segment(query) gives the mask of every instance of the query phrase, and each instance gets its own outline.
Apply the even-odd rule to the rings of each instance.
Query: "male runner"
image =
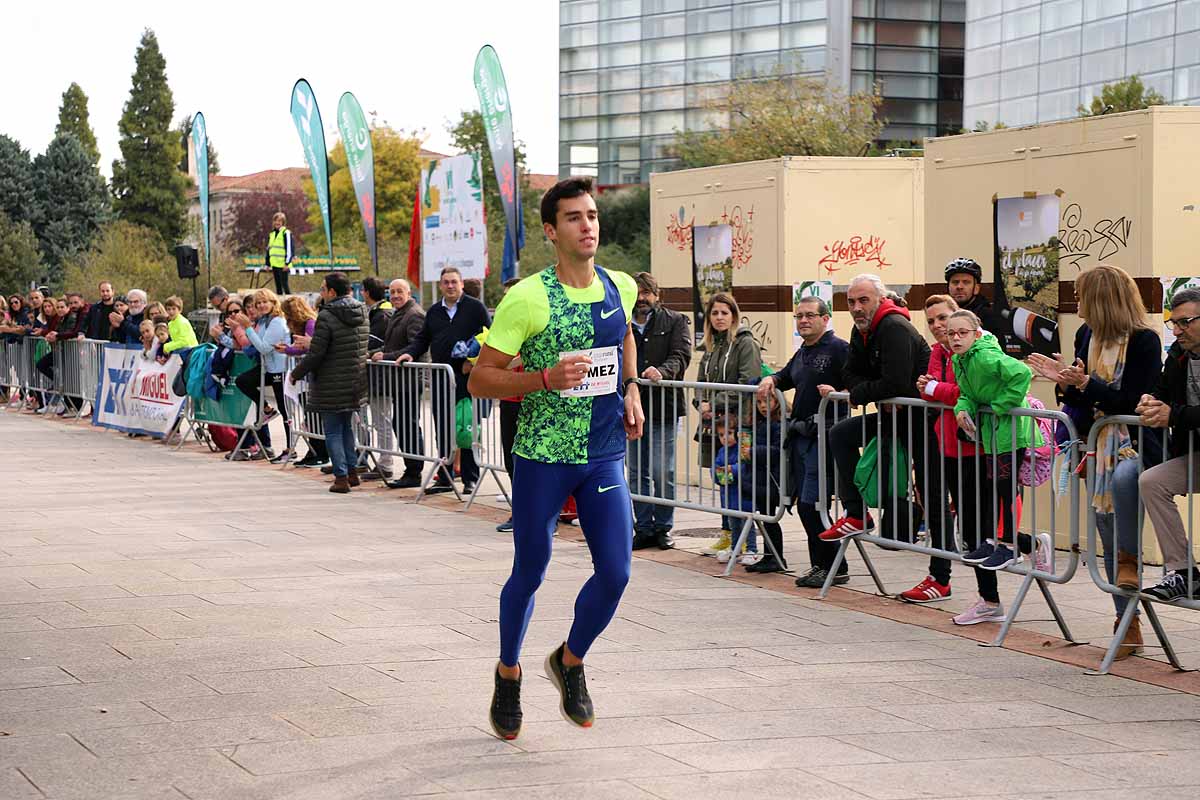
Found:
[[[490,716],[493,731],[504,740],[517,738],[521,725],[519,653],[534,606],[534,596],[548,567],[558,514],[568,495],[576,498],[581,527],[593,559],[594,573],[579,592],[569,638],[545,659],[545,671],[561,694],[560,710],[564,718],[582,727],[590,727],[595,716],[584,678],[583,657],[612,618],[630,576],[633,518],[624,467],[626,441],[641,437],[644,419],[639,392],[628,387],[637,378],[635,344],[630,322],[638,291],[632,276],[594,266],[600,226],[590,179],[573,178],[559,182],[542,197],[541,213],[545,234],[555,245],[558,263],[512,286],[499,305],[488,338],[470,378],[469,391],[475,397],[501,398],[524,395],[515,441],[512,495],[514,550],[513,570],[500,596],[500,655]],[[519,373],[506,368],[520,354],[526,371]]]

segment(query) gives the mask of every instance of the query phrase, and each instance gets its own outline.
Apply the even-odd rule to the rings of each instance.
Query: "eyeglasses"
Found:
[[[976,332],[972,330],[946,330],[946,336],[951,339],[964,338]]]
[[[814,320],[821,317],[820,313],[810,312],[802,312],[794,314],[794,318],[798,320],[804,319],[809,320]]]
[[[1176,328],[1182,329],[1186,328],[1196,320],[1200,319],[1200,315],[1177,319],[1173,318],[1168,320],[1169,324]]]

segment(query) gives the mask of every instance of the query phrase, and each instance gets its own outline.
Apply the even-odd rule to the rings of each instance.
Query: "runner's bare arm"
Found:
[[[591,360],[588,356],[578,355],[560,361],[556,366],[543,371],[512,372],[508,367],[513,357],[485,344],[475,365],[470,374],[468,388],[471,396],[496,399],[522,395],[549,388],[555,391],[577,387],[585,380]],[[630,339],[627,335],[627,345]]]
[[[625,406],[624,425],[628,440],[636,440],[642,436],[645,418],[641,403],[640,391],[634,384],[630,384],[627,388],[624,402]],[[637,363],[636,340],[633,333],[632,325],[628,325],[624,342],[624,353],[622,375],[622,384],[628,379],[637,379]]]

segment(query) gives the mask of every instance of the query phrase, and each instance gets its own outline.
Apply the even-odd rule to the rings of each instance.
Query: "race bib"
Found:
[[[560,394],[565,397],[590,397],[611,394],[617,391],[620,378],[617,346],[565,352],[561,354],[562,358],[578,355],[587,355],[592,362],[584,382],[574,389],[561,390]]]

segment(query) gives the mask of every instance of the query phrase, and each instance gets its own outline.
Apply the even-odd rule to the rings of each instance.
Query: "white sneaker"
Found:
[[[1035,570],[1041,572],[1049,574],[1054,574],[1054,548],[1053,541],[1049,534],[1043,533],[1035,535],[1034,554],[1034,564]]]
[[[970,625],[988,622],[1004,622],[1005,614],[1002,604],[991,604],[980,597],[972,606],[962,613],[952,618],[952,622],[957,625]]]
[[[716,559],[719,563],[727,563],[730,559],[732,555],[732,549],[730,548],[718,551],[715,555]]]
[[[739,560],[739,563],[744,566],[749,566],[758,563],[763,557],[761,554],[753,552],[747,552],[742,555]]]

